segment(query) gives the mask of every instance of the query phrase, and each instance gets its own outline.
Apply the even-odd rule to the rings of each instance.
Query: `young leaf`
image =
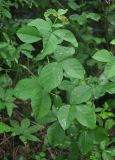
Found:
[[[33,43],[38,41],[42,39],[41,38],[40,34],[36,28],[29,26],[24,26],[26,27],[22,27],[22,28],[18,30],[17,35],[20,40],[26,43]]]
[[[77,59],[73,58],[69,58],[61,62],[63,68],[67,75],[73,78],[83,79],[84,77],[85,71],[83,67],[79,61]]]
[[[73,107],[69,105],[64,105],[66,106],[62,106],[59,110],[58,113],[58,120],[63,129],[66,130],[68,127],[69,129],[69,127],[74,119],[74,115],[75,111],[74,107]]]
[[[105,49],[102,49],[98,51],[93,55],[93,59],[98,60],[96,61],[106,62],[110,62],[111,61],[113,57],[112,58],[112,53]]]
[[[71,104],[78,104],[86,102],[92,97],[92,94],[91,87],[87,85],[83,85],[76,87],[72,90],[71,94],[70,99]]]
[[[5,107],[6,105],[7,112],[10,118],[12,115],[13,109],[17,106],[12,102],[5,102]]]
[[[110,43],[110,44],[115,45],[115,39],[113,39]]]
[[[41,130],[42,128],[43,130],[43,126],[39,125],[35,124],[37,125],[30,126],[26,131],[26,133],[33,134],[31,133],[35,133]]]
[[[62,39],[66,41],[71,43],[74,47],[78,47],[78,43],[72,32],[68,30],[64,29],[60,29],[53,32],[53,33]]]
[[[80,124],[87,127],[91,129],[94,129],[96,126],[96,115],[93,108],[90,107],[85,105],[80,105],[76,106],[76,118]]]
[[[21,127],[24,131],[25,130],[30,126],[30,122],[28,118],[24,118],[21,122]]]
[[[63,72],[62,68],[58,63],[54,62],[52,63],[50,63],[45,66],[40,73],[39,77],[39,81],[41,85],[47,93],[48,92],[49,92],[53,89],[59,86],[60,85],[63,78]]]
[[[11,127],[6,124],[2,122],[0,122],[0,134],[7,132],[10,132],[11,131]]]
[[[36,136],[29,134],[25,134],[23,135],[22,135],[19,137],[21,141],[25,142],[24,143],[28,141],[28,140],[33,141],[38,141],[39,140]]]

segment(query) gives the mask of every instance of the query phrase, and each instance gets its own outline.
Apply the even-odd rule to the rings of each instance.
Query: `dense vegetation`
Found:
[[[115,11],[115,5],[114,0],[107,0],[103,1],[99,0],[37,0],[1,0],[0,3],[0,160],[112,160],[115,156],[115,123],[114,119],[115,105]]]

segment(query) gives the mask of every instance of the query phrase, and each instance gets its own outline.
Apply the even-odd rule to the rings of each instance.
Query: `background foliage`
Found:
[[[20,0],[16,1],[6,0],[1,0],[0,5],[0,92],[0,159],[5,160],[47,160],[106,160],[112,160],[115,156],[114,140],[115,130],[114,126],[115,124],[114,118],[115,106],[115,31],[115,5],[114,1],[89,0],[85,1],[65,0],[61,1],[55,0]]]

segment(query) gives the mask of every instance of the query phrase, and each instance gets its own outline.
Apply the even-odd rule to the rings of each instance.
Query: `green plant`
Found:
[[[46,154],[42,152],[40,153],[39,154],[35,156],[35,160],[46,160],[45,155]]]
[[[20,145],[15,149],[18,154],[18,149],[24,145],[26,151],[26,155],[22,152],[18,155],[19,159],[30,159],[43,160],[47,159],[64,160],[79,160],[83,159],[90,160],[111,160],[115,155],[113,133],[113,128],[115,124],[114,119],[114,112],[115,74],[114,36],[114,16],[113,12],[115,7],[114,3],[103,3],[95,1],[87,1],[76,2],[75,0],[59,1],[55,0],[49,1],[44,0],[40,2],[33,0],[31,4],[26,0],[21,0],[18,2],[4,1],[0,5],[1,18],[0,49],[0,108],[1,114],[0,121],[0,135],[4,137],[10,137],[6,141],[10,142],[10,139],[16,139]],[[12,7],[20,11],[23,7],[27,7],[27,11],[33,9],[38,8],[43,10],[47,6],[55,6],[56,3],[58,9],[48,9],[44,14],[44,18],[42,17],[43,11],[36,20],[38,14],[32,19],[23,16],[19,19],[12,14]],[[9,155],[3,158],[9,159]],[[1,144],[5,143],[4,139]],[[33,10],[32,14],[35,14]],[[15,34],[17,32],[17,38]],[[26,148],[28,146],[29,150]]]
[[[18,30],[17,35],[23,42],[28,43],[33,43],[38,41],[42,41],[43,45],[42,51],[35,57],[35,61],[39,62],[45,60],[46,58],[46,62],[42,65],[38,74],[40,74],[29,78],[23,79],[18,82],[14,90],[14,95],[18,98],[24,100],[31,99],[32,105],[32,110],[34,118],[38,121],[43,119],[48,116],[50,112],[54,113],[58,120],[49,128],[47,133],[48,143],[54,147],[60,146],[65,148],[72,147],[73,141],[71,135],[68,131],[69,129],[71,133],[71,129],[72,125],[75,128],[76,132],[72,135],[74,140],[78,138],[78,144],[77,146],[80,150],[82,154],[87,154],[91,151],[93,146],[97,146],[104,140],[108,140],[107,130],[101,126],[101,127],[96,124],[96,117],[94,100],[100,97],[106,93],[106,92],[114,94],[115,92],[112,87],[112,92],[110,86],[115,83],[111,81],[115,75],[115,64],[114,57],[111,52],[104,49],[97,51],[93,56],[94,59],[106,63],[106,66],[104,67],[104,71],[97,80],[96,86],[93,81],[93,77],[89,79],[86,75],[85,68],[84,70],[83,66],[75,56],[75,47],[78,47],[78,43],[74,36],[70,30],[66,29],[64,25],[57,25],[59,24],[56,19],[53,23],[49,18],[46,17],[46,11],[45,16],[47,20],[39,19],[39,18],[32,21],[26,26]],[[67,95],[65,102],[62,96],[61,105],[55,108],[55,104],[51,105],[51,94],[55,98],[56,96],[60,97],[61,91],[63,94],[63,90],[65,90]],[[106,118],[113,116],[114,115],[104,111],[107,109],[101,110],[100,116],[104,119],[103,114],[108,114]],[[62,45],[65,41],[69,42],[65,45],[67,46]],[[98,87],[100,90],[100,95],[97,91]],[[58,12],[53,11],[54,16]],[[65,134],[65,130],[67,131],[67,135]],[[98,97],[94,94],[99,94]],[[50,10],[51,14],[52,14],[52,10]],[[63,14],[64,10],[61,11]]]
[[[13,134],[13,136],[19,135],[20,140],[25,143],[29,140],[34,141],[38,141],[39,139],[35,136],[32,134],[35,133],[42,129],[42,126],[38,125],[36,125],[30,126],[30,122],[29,119],[26,118],[22,120],[20,126],[19,123],[16,121],[11,121],[11,127],[12,125],[11,130]]]

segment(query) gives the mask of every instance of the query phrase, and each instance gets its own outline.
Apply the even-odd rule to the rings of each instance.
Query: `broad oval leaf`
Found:
[[[28,100],[26,99],[32,98],[36,91],[36,87],[37,89],[39,85],[37,79],[35,78],[36,79],[32,78],[34,79],[26,78],[24,79],[23,79],[19,81],[14,89],[14,95],[18,98],[24,100]]]
[[[49,127],[47,131],[47,135],[49,144],[53,146],[54,147],[56,147],[62,145],[64,142],[64,140],[66,136],[65,137],[65,132],[64,131],[58,123],[55,123]]]
[[[39,19],[35,19],[31,21],[31,22],[27,25],[36,27],[42,36],[43,37],[47,35],[48,33],[52,31],[52,27],[51,27],[50,23],[42,19],[38,18]]]
[[[39,78],[39,81],[41,85],[47,93],[48,92],[49,92],[53,89],[59,86],[60,85],[63,78],[63,71],[61,65],[57,64],[59,63],[54,62],[52,63],[47,64],[42,70],[41,70]]]
[[[17,35],[20,40],[26,43],[33,43],[38,41],[41,40],[41,36],[37,29],[33,27],[30,26],[26,26],[21,28],[17,31]]]
[[[93,133],[92,134],[94,143],[96,144],[100,143],[100,142],[108,139],[108,134],[107,129],[106,129],[102,127],[96,127],[96,129],[89,132]]]
[[[42,19],[38,18],[39,19],[36,19],[32,21],[27,25],[32,26],[33,26],[37,28],[41,35],[43,40],[43,50],[40,55],[39,53],[38,56],[37,55],[36,60],[41,60],[47,55],[49,55],[54,52],[56,48],[58,43],[58,39],[57,38],[52,32],[52,27],[50,23]]]
[[[76,118],[80,124],[87,127],[87,128],[94,129],[96,126],[96,113],[95,115],[94,109],[89,106],[85,105],[77,105],[76,108]]]
[[[58,45],[54,53],[53,58],[54,58],[58,61],[61,61],[71,56],[75,53],[75,51],[74,47],[67,47],[59,45]]]
[[[102,49],[98,51],[93,55],[93,59],[98,60],[96,61],[106,62],[110,62],[111,61],[113,57],[111,52],[105,49]]]
[[[74,117],[75,109],[74,111],[75,108],[69,105],[64,105],[66,106],[63,106],[59,109],[58,114],[58,120],[62,128],[65,130],[68,128],[69,128],[69,127],[74,119]]]
[[[67,75],[74,78],[83,79],[84,77],[85,71],[83,67],[79,61],[77,59],[73,58],[69,58],[61,62],[63,68]]]
[[[115,76],[115,59],[111,60],[111,62],[108,62],[105,67],[104,73],[107,78],[111,78]]]
[[[36,60],[41,60],[46,56],[51,54],[55,51],[57,47],[58,41],[57,37],[52,33],[47,37],[44,37],[43,40],[43,51],[39,54],[38,55],[36,58]]]
[[[115,82],[110,82],[105,85],[106,92],[110,93],[111,94],[115,94]]]
[[[60,29],[53,32],[53,33],[62,39],[66,41],[71,43],[74,47],[78,47],[78,43],[75,37],[72,32],[66,29]]]
[[[78,104],[86,102],[92,97],[92,91],[90,86],[86,85],[83,85],[76,87],[72,90],[70,98],[70,103],[73,104]]]
[[[33,96],[32,101],[32,108],[33,114],[36,120],[37,119],[38,120],[42,118],[46,115],[47,115],[50,110],[51,104],[51,100],[49,94],[48,96],[48,92],[47,94],[42,88],[40,88],[35,92],[37,93]]]
[[[108,150],[104,150],[102,153],[103,160],[112,160],[113,157],[112,156],[110,151]],[[113,158],[113,160],[114,160],[114,159]]]
[[[85,131],[81,133],[79,139],[78,143],[81,151],[83,154],[87,154],[88,152],[92,150],[93,144],[93,140],[90,134],[90,132],[86,131]]]

